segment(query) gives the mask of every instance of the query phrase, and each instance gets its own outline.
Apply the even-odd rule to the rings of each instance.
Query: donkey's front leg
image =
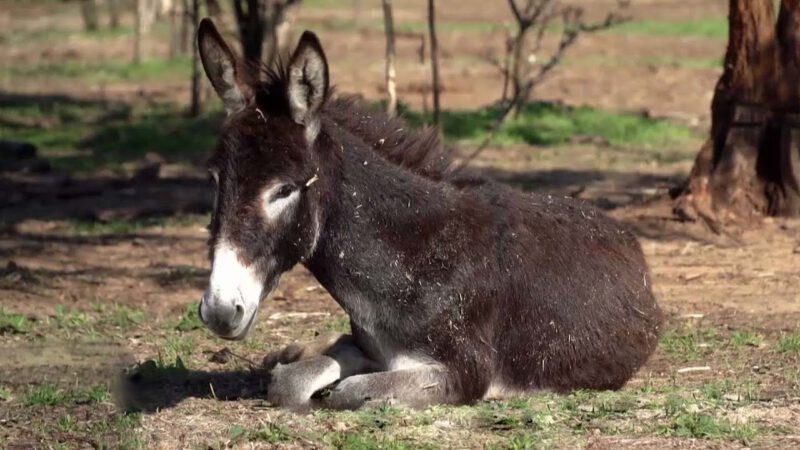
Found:
[[[262,367],[268,371],[272,370],[277,364],[286,364],[327,354],[330,351],[345,345],[356,345],[352,335],[334,332],[318,336],[314,341],[307,343],[293,343],[288,345],[280,350],[271,352],[265,356],[262,363]]]
[[[349,340],[337,340],[334,344],[315,356],[306,354],[287,364],[276,362],[270,374],[270,379],[267,391],[267,399],[276,406],[295,407],[307,406],[314,393],[346,377],[375,370],[376,363],[366,357],[360,349]]]
[[[338,409],[355,409],[367,404],[396,403],[411,407],[420,408],[431,404],[446,403],[458,403],[468,400],[463,398],[456,390],[446,369],[438,366],[425,366],[417,368],[355,375],[344,379],[334,387],[321,395],[318,399],[314,398],[314,407]]]

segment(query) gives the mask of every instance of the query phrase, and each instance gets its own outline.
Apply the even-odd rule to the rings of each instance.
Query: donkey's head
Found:
[[[328,68],[326,59],[317,37],[309,31],[303,34],[283,74],[266,83],[248,79],[244,64],[231,51],[210,20],[204,18],[198,30],[198,46],[205,71],[228,113],[217,148],[209,163],[209,169],[216,186],[216,198],[210,226],[209,249],[212,267],[209,285],[200,303],[199,314],[202,321],[213,331],[224,338],[241,339],[249,332],[262,299],[272,292],[281,274],[313,253],[321,225],[321,183],[316,183],[320,162],[314,149],[321,124],[320,111],[328,93]]]

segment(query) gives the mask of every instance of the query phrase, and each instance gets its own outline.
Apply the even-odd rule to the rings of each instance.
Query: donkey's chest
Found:
[[[423,358],[412,356],[418,353],[415,349],[409,348],[407,341],[404,337],[413,330],[405,330],[398,312],[384,304],[359,293],[349,292],[343,296],[339,295],[334,296],[351,318],[352,332],[361,349],[372,359],[384,366],[386,370],[391,370],[419,365]]]

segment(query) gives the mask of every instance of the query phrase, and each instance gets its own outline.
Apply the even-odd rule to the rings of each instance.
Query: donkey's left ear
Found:
[[[329,74],[327,61],[317,36],[309,31],[305,31],[301,37],[299,43],[292,56],[289,65],[288,97],[291,115],[294,121],[300,124],[309,125],[316,115],[325,100],[329,85]]]

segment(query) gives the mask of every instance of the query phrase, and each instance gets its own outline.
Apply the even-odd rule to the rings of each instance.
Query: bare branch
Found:
[[[603,21],[595,23],[586,23],[583,19],[583,8],[569,6],[558,8],[559,0],[528,0],[525,9],[521,12],[515,0],[509,0],[511,11],[518,25],[517,36],[511,40],[513,49],[508,52],[513,57],[507,69],[500,71],[506,76],[504,84],[510,77],[513,81],[514,92],[511,100],[506,103],[506,91],[504,86],[502,99],[500,103],[502,109],[484,141],[471,153],[463,159],[461,163],[453,172],[460,172],[485,149],[494,139],[505,121],[514,110],[518,113],[533,91],[562,62],[567,50],[576,43],[581,34],[604,30],[629,20],[629,17],[624,16],[619,12],[627,7],[628,0],[618,0],[618,10],[610,12]],[[523,48],[527,31],[531,27],[537,29],[532,54],[534,55],[541,50],[545,34],[551,21],[560,16],[564,26],[558,46],[544,64],[539,65],[535,75],[531,75],[529,67],[522,71]],[[499,69],[499,62],[490,59],[491,64]]]
[[[523,17],[520,12],[516,4],[515,0],[508,0],[509,4],[510,7],[515,18],[518,23],[522,23],[523,21]]]

